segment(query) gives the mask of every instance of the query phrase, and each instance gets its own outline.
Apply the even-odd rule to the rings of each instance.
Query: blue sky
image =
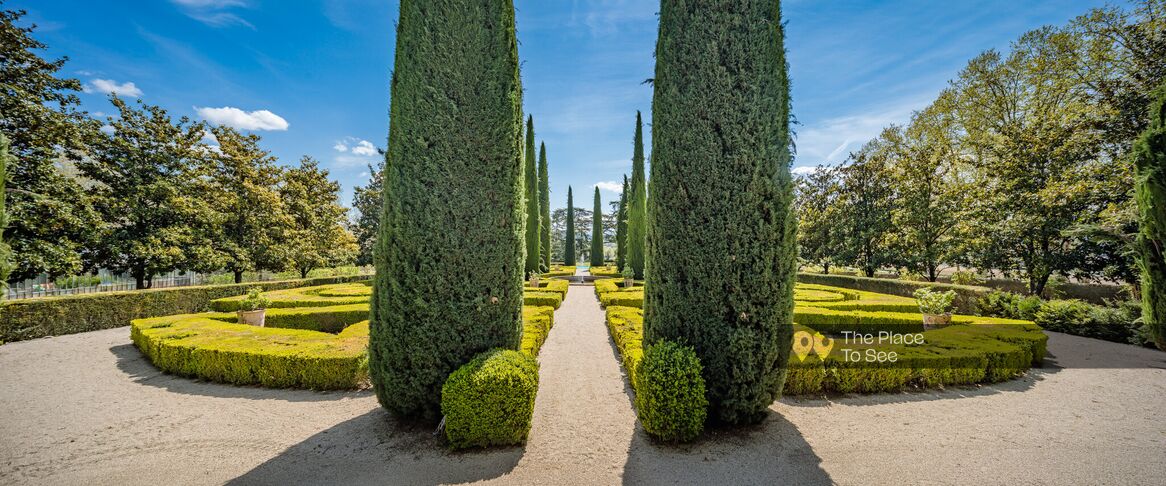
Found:
[[[344,204],[351,204],[352,188],[367,181],[367,165],[378,160],[372,147],[384,147],[388,127],[389,77],[393,55],[397,0],[157,0],[141,2],[74,0],[7,1],[4,8],[25,9],[39,28],[35,35],[50,46],[48,56],[70,56],[64,72],[85,82],[84,108],[93,113],[109,113],[108,92],[113,91],[167,108],[172,114],[248,128],[264,137],[263,145],[285,164],[295,164],[303,154],[317,158],[344,187]],[[988,48],[1004,49],[1023,32],[1047,24],[1061,24],[1103,1],[1027,0],[928,1],[788,0],[783,2],[798,136],[796,167],[838,162],[889,123],[906,122],[912,111],[925,107],[970,58]],[[527,113],[534,115],[536,136],[547,144],[553,207],[564,206],[568,184],[580,195],[575,205],[589,208],[591,187],[599,183],[606,206],[630,165],[635,110],[642,110],[650,137],[651,87],[641,82],[653,76],[657,2],[649,0],[515,0]]]

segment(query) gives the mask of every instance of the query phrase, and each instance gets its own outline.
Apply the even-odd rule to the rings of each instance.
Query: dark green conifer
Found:
[[[550,266],[550,235],[551,225],[549,195],[549,178],[547,162],[545,142],[540,144],[539,159],[539,186],[540,208],[540,247],[542,262],[542,266],[544,270],[549,270]]]
[[[540,208],[539,191],[534,140],[533,117],[528,116],[525,138],[524,163],[525,206],[526,222],[525,233],[526,251],[525,272],[528,277],[531,272],[541,272],[540,233]]]
[[[1166,351],[1166,84],[1155,90],[1150,111],[1150,125],[1136,142],[1134,148],[1135,172],[1135,195],[1139,211],[1139,231],[1136,241],[1139,252],[1138,261],[1142,276],[1142,314],[1144,323],[1150,330],[1156,345]]]
[[[564,258],[564,264],[567,266],[575,266],[577,262],[575,250],[575,220],[573,202],[573,196],[571,187],[569,185],[568,190],[566,217]]]
[[[395,415],[437,421],[442,388],[449,374],[481,352],[494,348],[517,349],[522,326],[523,228],[523,170],[521,130],[521,91],[513,4],[508,1],[486,2],[422,1],[403,0],[400,7],[395,64],[392,75],[389,147],[384,176],[384,205],[375,255],[376,273],[370,320],[369,369],[378,401]]]
[[[645,242],[647,227],[647,209],[648,187],[646,183],[641,113],[637,110],[635,133],[634,137],[633,166],[627,212],[626,247],[625,253],[626,265],[630,265],[635,273],[635,279],[643,279],[646,259],[645,254]]]
[[[738,424],[759,422],[782,389],[791,341],[797,228],[792,214],[793,186],[789,169],[791,158],[788,85],[779,2],[772,0],[733,0],[716,2],[662,2],[654,81],[652,155],[647,240],[647,283],[645,289],[645,345],[669,341],[693,347],[700,361],[710,406],[709,418],[720,423]],[[635,241],[629,241],[629,260],[635,265]],[[635,204],[628,237],[633,238]]]
[[[604,252],[602,222],[603,218],[599,188],[596,187],[594,193],[594,205],[592,217],[592,230],[590,250],[590,266],[602,266],[604,263]]]

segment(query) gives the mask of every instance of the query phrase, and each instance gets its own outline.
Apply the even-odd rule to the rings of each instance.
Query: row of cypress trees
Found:
[[[621,213],[625,213],[624,263],[649,282],[645,292],[645,339],[649,345],[672,342],[691,347],[701,361],[711,418],[732,424],[758,421],[781,388],[790,345],[795,242],[791,203],[788,85],[779,8],[773,0],[732,0],[730,4],[662,2],[652,111],[656,126],[650,191],[645,173],[641,116],[637,113],[632,172]],[[516,348],[521,335],[522,277],[548,263],[547,256],[545,150],[535,165],[533,118],[528,118],[523,144],[522,97],[512,1],[402,0],[398,28],[384,197],[370,329],[370,371],[379,402],[396,415],[434,420],[439,416],[441,385],[450,373],[480,352],[493,348]],[[591,263],[602,264],[602,207],[596,187]]]

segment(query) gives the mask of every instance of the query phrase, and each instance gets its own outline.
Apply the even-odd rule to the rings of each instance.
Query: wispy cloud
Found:
[[[587,27],[593,36],[602,36],[616,33],[627,24],[633,24],[640,25],[645,22],[653,21],[659,6],[658,2],[652,2],[640,0],[602,0],[586,2],[574,2],[568,26],[582,25]]]
[[[224,125],[247,130],[266,130],[283,131],[288,129],[289,123],[283,118],[268,110],[258,110],[247,112],[237,108],[228,106],[219,108],[203,107],[194,107],[200,117],[209,122],[218,125]]]
[[[254,29],[254,25],[230,10],[237,8],[246,8],[251,6],[247,0],[171,0],[186,16],[213,27],[243,26]]]
[[[796,141],[797,149],[797,162],[805,164],[836,163],[847,157],[849,153],[876,136],[889,124],[909,122],[912,112],[926,107],[933,99],[929,97],[903,99],[895,103],[861,112],[828,119],[805,126],[798,130]]]
[[[594,184],[594,187],[597,187],[601,190],[616,193],[622,192],[622,182],[612,181],[602,181]]]
[[[111,94],[123,97],[137,98],[142,96],[143,92],[132,82],[118,83],[116,81],[107,79],[94,79],[83,86],[83,91],[87,93],[100,93],[109,95]]]
[[[802,176],[811,174],[815,171],[815,167],[807,166],[801,166],[799,167],[794,167],[791,171],[792,174]]]

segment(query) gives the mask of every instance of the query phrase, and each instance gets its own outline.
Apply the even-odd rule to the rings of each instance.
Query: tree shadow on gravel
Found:
[[[141,352],[132,344],[121,344],[110,347],[109,351],[117,358],[116,367],[137,384],[164,389],[172,393],[223,398],[241,398],[259,400],[279,400],[291,402],[303,402],[330,401],[371,395],[371,391],[340,391],[322,392],[306,390],[277,389],[229,385],[192,379],[164,373],[147,360]]]
[[[759,425],[737,428],[706,428],[704,435],[695,443],[683,445],[659,444],[649,437],[638,423],[629,448],[629,456],[624,468],[624,484],[790,484],[807,485],[834,484],[827,472],[820,467],[821,460],[814,452],[795,425],[773,411],[769,411],[767,418]]]
[[[678,445],[659,443],[646,434],[638,420],[631,440],[623,477],[624,484],[792,484],[805,485],[834,484],[828,475],[820,466],[821,460],[813,451],[796,426],[774,411],[769,409],[766,419],[758,425],[736,428],[706,427],[704,434],[694,443]],[[634,391],[631,387],[626,370],[621,366],[624,376],[624,389],[630,407],[635,408]],[[613,360],[620,361],[618,348],[609,334],[608,338]]]
[[[422,485],[470,482],[498,478],[513,470],[525,452],[525,448],[520,446],[464,452],[450,452],[441,438],[433,434],[432,426],[406,423],[396,420],[380,407],[319,433],[294,446],[228,483],[232,485],[325,484],[361,485],[366,484],[399,484]]]

